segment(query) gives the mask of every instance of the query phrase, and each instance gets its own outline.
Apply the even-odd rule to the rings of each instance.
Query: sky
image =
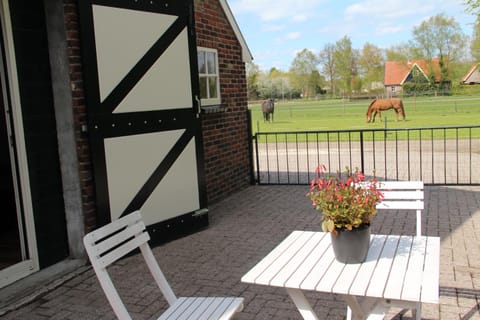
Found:
[[[454,18],[466,35],[471,36],[473,31],[474,16],[465,11],[464,0],[354,0],[350,1],[336,0],[227,0],[235,18],[257,65],[263,70],[267,71],[274,67],[285,71],[289,69],[291,63],[298,52],[304,49],[308,49],[315,53],[320,52],[327,43],[334,44],[345,36],[350,38],[353,48],[361,50],[366,42],[382,48],[388,48],[395,45],[404,44],[413,39],[412,33],[415,26],[431,17],[442,13],[450,18]]]

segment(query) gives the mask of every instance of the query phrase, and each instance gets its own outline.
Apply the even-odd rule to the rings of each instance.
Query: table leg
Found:
[[[315,313],[314,312],[308,301],[300,289],[296,289],[286,288],[287,291],[297,308],[300,313],[305,320],[319,320]]]
[[[347,320],[364,320],[366,319],[371,320],[384,319],[384,317],[389,308],[389,306],[385,304],[383,300],[375,298],[369,297],[363,297],[360,302],[356,296],[342,295],[342,297],[348,305],[347,310]]]
[[[351,308],[347,305],[347,313],[346,320],[352,320],[352,312]]]
[[[366,319],[366,316],[362,307],[357,300],[355,296],[346,295],[342,297],[346,302],[347,303],[350,310],[347,310],[347,317],[350,313],[351,318],[354,319]]]

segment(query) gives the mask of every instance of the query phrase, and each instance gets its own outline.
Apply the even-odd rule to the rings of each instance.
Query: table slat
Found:
[[[405,249],[397,249],[397,253],[394,260],[388,281],[386,285],[384,294],[384,298],[391,299],[400,299],[403,286],[404,282],[405,272],[407,269],[409,258],[409,254],[403,254],[400,252],[405,252]],[[413,236],[401,236],[398,247],[403,248],[411,248],[413,240]],[[408,249],[409,253],[410,249]]]
[[[321,256],[319,261],[309,273],[303,282],[301,283],[300,288],[306,290],[314,290],[318,283],[322,278],[326,271],[335,259],[333,250],[331,247],[330,238],[329,240],[329,245],[325,253]]]
[[[368,287],[369,282],[377,264],[378,258],[380,255],[386,242],[387,236],[383,235],[372,235],[373,239],[371,241],[369,250],[366,261],[362,264],[349,290],[349,294],[360,296],[364,296]]]
[[[315,289],[318,291],[327,292],[331,292],[333,287],[346,265],[346,264],[340,262],[335,259],[334,260],[330,266],[323,277],[322,278],[317,285]]]
[[[260,275],[285,251],[303,232],[299,231],[294,231],[276,247],[265,257],[246,274],[241,278],[241,282],[251,283],[255,283],[256,278]]]
[[[399,236],[388,236],[378,262],[372,276],[372,280],[369,284],[366,295],[372,297],[382,297],[384,290],[389,274],[390,268],[392,264],[395,254],[399,240]]]
[[[347,294],[352,284],[352,283],[356,276],[358,271],[360,268],[361,264],[347,264],[338,278],[333,289],[334,292],[343,294]]]
[[[429,237],[427,240],[427,245],[425,263],[425,267],[422,280],[422,286],[421,301],[428,303],[439,303],[439,268],[440,246],[440,238],[435,238]]]
[[[319,233],[315,232],[308,240],[308,242],[299,249],[292,258],[278,273],[270,282],[271,285],[276,286],[284,286],[286,282],[292,275],[305,261],[312,253],[312,252],[326,234]]]
[[[308,241],[314,234],[314,232],[301,232],[298,238],[295,239],[283,252],[280,256],[276,258],[274,263],[269,265],[262,274],[259,275],[255,280],[255,284],[274,285],[271,280],[280,272],[286,267],[291,260],[298,252]],[[283,282],[282,284],[278,284],[283,287]]]
[[[301,285],[304,281],[309,276],[310,272],[315,272],[311,269],[320,264],[319,261],[325,253],[330,247],[330,237],[329,233],[324,233],[323,232],[324,236],[321,241],[318,245],[311,253],[307,258],[286,282],[284,286],[291,288],[301,288]]]
[[[420,301],[420,297],[423,271],[424,267],[426,244],[426,237],[415,237],[411,248],[410,257],[405,277],[404,286],[402,292],[402,300],[413,301]]]

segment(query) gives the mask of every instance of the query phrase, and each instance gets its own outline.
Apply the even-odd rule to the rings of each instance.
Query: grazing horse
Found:
[[[271,118],[273,123],[274,113],[274,100],[271,98],[269,98],[262,103],[262,111],[264,118],[264,122],[270,122],[270,115],[271,113]]]
[[[380,121],[382,121],[381,116],[381,111],[392,109],[394,109],[396,116],[396,121],[398,121],[399,114],[402,115],[404,122],[405,120],[405,113],[402,100],[398,98],[391,98],[389,99],[374,99],[370,104],[367,111],[366,116],[367,123],[371,122],[375,122],[375,118],[377,113],[379,114]],[[373,113],[373,118],[372,116]]]

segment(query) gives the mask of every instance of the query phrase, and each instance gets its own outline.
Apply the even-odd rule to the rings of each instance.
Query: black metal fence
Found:
[[[324,164],[330,172],[343,171],[347,166],[353,169],[358,168],[368,175],[384,180],[423,180],[425,184],[454,185],[469,185],[480,184],[480,126],[463,126],[459,127],[442,127],[403,129],[385,129],[289,132],[266,133],[260,132],[253,135],[254,172],[256,184],[308,184],[313,177],[316,167],[320,164]]]

